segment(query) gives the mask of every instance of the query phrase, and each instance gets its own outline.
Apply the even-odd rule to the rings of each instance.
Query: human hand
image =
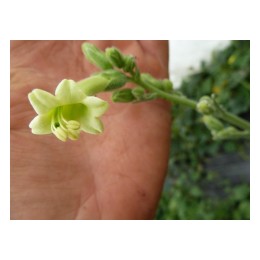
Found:
[[[53,92],[59,82],[65,78],[77,81],[82,79],[97,70],[85,60],[80,47],[83,41],[12,41],[11,46],[11,219],[149,219],[153,218],[160,195],[167,166],[170,135],[170,119],[169,106],[165,101],[159,100],[136,104],[111,104],[102,119],[106,129],[102,135],[91,135],[83,133],[78,141],[60,142],[54,135],[38,136],[31,134],[28,124],[36,114],[29,103],[27,95],[33,88],[39,88]],[[97,47],[102,49],[113,46],[118,47],[123,53],[134,54],[137,58],[138,65],[142,72],[147,72],[158,78],[167,78],[168,64],[168,50],[166,41],[92,41]],[[111,94],[102,92],[101,98],[108,100]]]

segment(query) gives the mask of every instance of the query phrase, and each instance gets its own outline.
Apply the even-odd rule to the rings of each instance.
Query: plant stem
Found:
[[[194,109],[196,109],[196,102],[192,100],[185,97],[179,96],[175,94],[170,94],[163,91],[151,85],[149,85],[141,81],[139,81],[135,80],[134,83],[138,84],[136,85],[142,86],[147,89],[153,92],[158,94],[158,96],[172,102],[173,103],[184,105]]]
[[[226,112],[222,113],[219,115],[217,117],[225,121],[238,127],[242,129],[249,130],[250,130],[250,123],[247,121],[231,113],[224,111]]]
[[[131,81],[138,85],[143,87],[146,89],[158,94],[158,97],[160,97],[165,99],[173,103],[187,106],[191,108],[196,110],[196,108],[197,102],[194,101],[185,97],[176,95],[177,94],[170,94],[149,84],[149,85],[139,79],[137,80],[131,79]],[[217,113],[215,116],[223,120],[224,121],[236,126],[242,129],[249,130],[250,130],[250,123],[247,121],[231,113],[224,111],[221,112],[223,113]]]

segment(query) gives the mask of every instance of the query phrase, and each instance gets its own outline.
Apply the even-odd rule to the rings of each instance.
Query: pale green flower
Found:
[[[31,104],[38,115],[32,120],[29,126],[32,130],[32,133],[41,135],[53,133],[56,137],[62,141],[66,141],[68,138],[72,140],[77,140],[81,131],[93,134],[97,134],[103,132],[103,127],[102,123],[98,117],[104,114],[108,107],[108,103],[94,96],[87,96],[81,89],[75,81],[63,79],[58,85],[55,92],[55,96],[43,90],[37,89],[33,90],[28,96]]]

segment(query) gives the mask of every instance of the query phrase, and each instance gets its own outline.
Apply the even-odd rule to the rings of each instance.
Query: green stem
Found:
[[[178,96],[175,94],[171,94],[167,93],[162,90],[155,87],[149,84],[149,85],[139,79],[138,80],[130,79],[130,80],[136,84],[145,88],[146,89],[158,94],[158,96],[167,100],[173,103],[178,104],[184,105],[196,110],[196,106],[197,104],[196,102],[192,100],[182,96]],[[217,117],[225,121],[242,129],[249,130],[250,128],[250,123],[247,121],[235,115],[225,111],[222,111],[222,113],[215,115]]]
[[[220,113],[222,114],[215,116],[225,121],[242,129],[249,130],[250,130],[250,123],[247,121],[231,113],[225,111],[224,113]]]
[[[170,94],[163,91],[151,85],[149,85],[141,81],[137,80],[136,80],[133,82],[140,86],[142,86],[147,89],[153,92],[158,94],[158,96],[172,102],[173,103],[184,105],[194,109],[196,109],[196,102],[192,100],[185,97],[179,96],[174,94]]]

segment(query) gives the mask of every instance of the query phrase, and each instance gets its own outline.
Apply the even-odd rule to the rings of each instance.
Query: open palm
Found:
[[[36,114],[28,102],[27,94],[34,88],[40,88],[53,93],[56,86],[64,78],[79,81],[97,70],[86,61],[81,51],[81,41],[13,41],[11,45],[11,219],[148,219],[153,218],[160,195],[167,166],[170,130],[170,116],[168,104],[161,100],[136,104],[112,104],[102,119],[106,129],[102,135],[91,135],[82,133],[78,141],[61,142],[54,135],[38,136],[31,134],[28,124]],[[142,72],[148,72],[159,78],[167,78],[168,62],[167,41],[93,41],[101,49],[113,46],[120,48],[122,52],[135,55],[139,66]],[[108,101],[111,94],[106,93],[99,96]]]

